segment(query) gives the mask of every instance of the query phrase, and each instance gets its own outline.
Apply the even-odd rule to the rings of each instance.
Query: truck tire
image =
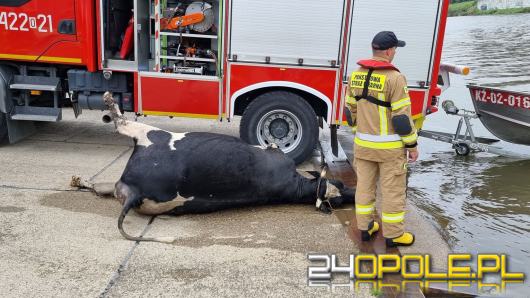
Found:
[[[9,94],[8,88],[8,84],[16,72],[15,68],[6,64],[0,63],[0,145],[8,143],[7,113],[10,111],[12,104]]]
[[[7,143],[8,139],[8,134],[7,123],[6,114],[1,112],[0,113],[0,145]]]
[[[244,112],[242,118],[240,126],[240,135],[241,139],[250,144],[255,145],[268,146],[275,144],[298,164],[303,162],[310,157],[318,142],[318,126],[317,117],[313,109],[303,98],[296,94],[285,91],[272,91],[261,95],[251,102]]]

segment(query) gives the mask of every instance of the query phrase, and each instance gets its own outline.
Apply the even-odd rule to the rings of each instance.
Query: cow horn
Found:
[[[128,212],[131,208],[134,198],[129,198],[124,204],[124,206],[120,215],[118,222],[118,228],[122,236],[127,239],[132,241],[145,242],[157,242],[170,244],[174,243],[176,239],[173,237],[135,237],[128,234],[124,231],[123,226],[123,222]]]

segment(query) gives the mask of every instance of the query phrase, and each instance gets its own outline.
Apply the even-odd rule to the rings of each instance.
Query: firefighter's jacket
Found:
[[[356,125],[355,148],[355,154],[356,158],[379,162],[388,161],[405,154],[405,150],[416,150],[417,142],[417,133],[411,115],[411,101],[408,93],[406,77],[384,58],[374,57],[372,59],[359,61],[360,68],[352,73],[348,93],[346,99],[346,104],[352,115],[352,119]],[[370,81],[366,85],[366,78],[371,71]]]

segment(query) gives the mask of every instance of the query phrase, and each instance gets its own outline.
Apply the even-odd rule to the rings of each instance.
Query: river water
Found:
[[[455,251],[469,253],[505,253],[508,257],[510,271],[525,272],[526,276],[530,276],[530,160],[503,158],[487,153],[473,154],[467,157],[456,156],[449,144],[420,138],[421,160],[413,165],[409,182],[412,202],[432,220]],[[449,17],[442,62],[471,66],[471,73],[468,77],[451,76],[451,88],[442,94],[441,99],[452,99],[458,107],[473,110],[470,94],[466,87],[466,83],[474,83],[530,93],[530,13],[520,15]],[[424,129],[455,133],[458,119],[441,111],[428,117]],[[530,297],[529,277],[523,285],[508,285],[505,295],[511,297]],[[520,153],[530,154],[530,147],[501,142],[499,146]],[[493,137],[477,119],[473,127],[477,136]]]

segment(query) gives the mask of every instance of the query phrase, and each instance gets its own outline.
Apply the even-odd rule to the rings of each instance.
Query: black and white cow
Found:
[[[152,238],[133,237],[123,231],[123,220],[131,207],[140,213],[149,215],[170,214],[174,215],[211,212],[230,208],[271,204],[313,204],[319,199],[329,202],[333,206],[338,206],[344,203],[354,203],[354,191],[344,187],[341,182],[318,177],[311,179],[305,178],[297,172],[294,161],[286,156],[280,149],[270,148],[265,149],[249,145],[238,138],[219,134],[198,132],[182,133],[173,133],[144,124],[126,120],[113,100],[112,95],[106,92],[103,99],[111,111],[106,120],[114,122],[119,133],[133,138],[135,142],[134,150],[119,181],[115,185],[115,195],[124,206],[117,224],[121,234],[129,240],[144,241],[173,242],[173,238],[164,237]]]

